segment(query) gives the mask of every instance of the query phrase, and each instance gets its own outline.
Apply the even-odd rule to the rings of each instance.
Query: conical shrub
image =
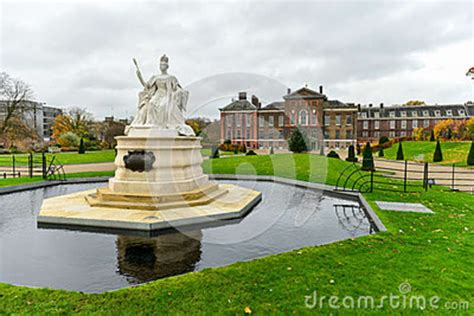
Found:
[[[438,139],[436,146],[433,158],[433,162],[439,162],[443,161],[443,157],[441,148],[439,140]]]

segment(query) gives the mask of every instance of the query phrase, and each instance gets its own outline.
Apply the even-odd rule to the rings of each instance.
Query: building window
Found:
[[[380,127],[380,121],[375,121],[374,123],[374,127],[375,129],[379,129]]]
[[[290,121],[291,125],[292,125],[294,126],[296,122],[296,113],[291,113],[290,117]]]
[[[429,115],[429,111],[425,110],[423,112],[423,116],[428,117]]]
[[[352,124],[352,116],[351,114],[347,114],[346,117],[346,124],[347,126],[351,126]]]
[[[447,110],[446,113],[447,116],[451,117],[452,115],[452,110]]]
[[[390,117],[395,117],[395,112],[394,111],[390,111],[389,114]]]
[[[412,128],[417,128],[418,126],[418,121],[417,120],[413,120],[412,123]]]
[[[376,138],[380,138],[380,132],[379,131],[375,131],[374,133],[374,137]]]
[[[438,117],[441,115],[441,111],[439,110],[435,110],[435,116]]]
[[[336,125],[339,126],[341,125],[341,115],[339,114],[337,114],[335,118],[336,118]]]
[[[363,132],[363,137],[366,138],[368,137],[368,132],[366,131]]]
[[[402,129],[406,129],[407,125],[407,121],[406,120],[402,120],[401,123],[401,127]]]
[[[250,139],[250,129],[247,129],[246,132],[246,139]]]
[[[284,131],[283,130],[279,132],[279,138],[282,139],[284,138]]]
[[[272,115],[268,117],[268,121],[269,127],[273,127],[274,125],[274,116]]]
[[[252,117],[249,113],[246,118],[246,126],[249,127],[251,126],[251,121]]]
[[[353,138],[352,131],[351,130],[347,130],[346,133],[346,138],[348,139],[352,139]]]
[[[407,116],[407,112],[406,111],[402,111],[401,113],[401,117],[406,117]]]
[[[458,110],[459,117],[460,116],[465,116],[465,114],[464,110],[460,110],[462,109]]]
[[[374,112],[374,116],[375,118],[379,118],[380,117],[380,113],[377,111],[378,112]]]
[[[241,138],[241,131],[239,130],[237,130],[237,139],[240,140]]]
[[[399,136],[404,137],[406,136],[406,131],[401,131],[401,135]]]
[[[425,128],[429,127],[430,123],[429,120],[424,120],[424,125],[423,123],[424,127]]]
[[[239,127],[241,126],[241,121],[242,119],[240,114],[236,114],[236,126]]]
[[[392,120],[390,122],[390,129],[395,129],[395,122],[396,121]]]
[[[279,121],[278,123],[280,127],[283,127],[284,125],[284,115],[280,115],[279,117]]]
[[[227,132],[227,138],[225,139],[230,140],[232,139],[231,132],[229,129]]]
[[[324,115],[324,124],[325,126],[329,126],[330,124],[330,116],[328,115]]]
[[[299,113],[299,124],[304,126],[308,125],[308,112],[305,110],[301,110]]]
[[[366,112],[362,112],[361,115],[362,118],[367,118],[367,113]]]
[[[227,127],[227,128],[231,128],[232,124],[232,116],[225,116],[225,120]]]
[[[368,121],[363,121],[363,129],[368,129]]]
[[[412,111],[411,114],[412,112],[412,117],[417,117],[418,116],[418,112],[416,111]]]
[[[389,137],[393,138],[394,136],[395,138],[395,132],[394,131],[390,131],[389,133]]]
[[[264,117],[263,116],[259,116],[259,127],[262,127],[260,128],[264,127]]]
[[[340,139],[340,132],[341,131],[337,130],[335,132],[335,139]]]
[[[317,125],[317,119],[316,110],[312,110],[311,113],[311,125]]]

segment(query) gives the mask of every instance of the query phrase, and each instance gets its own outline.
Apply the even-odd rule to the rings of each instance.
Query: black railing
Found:
[[[49,156],[43,152],[41,153],[34,153],[14,155],[4,155],[0,156],[0,178],[13,178],[25,176],[32,178],[35,176],[40,176],[44,179],[56,179],[65,180],[66,176],[62,164],[60,164],[55,155]]]
[[[427,191],[432,185],[438,185],[442,188],[447,188],[452,191],[460,191],[474,194],[474,170],[458,167],[454,165],[447,166],[424,163],[418,163],[406,161],[377,160],[374,171],[361,171],[361,165],[355,163],[348,166],[340,173],[336,183],[336,190],[359,192],[372,192],[376,189],[382,190],[387,189],[404,193],[411,192],[418,192]]]

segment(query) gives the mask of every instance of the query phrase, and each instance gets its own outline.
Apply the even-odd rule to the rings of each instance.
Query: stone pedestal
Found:
[[[93,226],[98,227],[150,230],[187,225],[208,223],[217,220],[238,218],[242,216],[261,200],[261,193],[233,185],[221,185],[209,180],[202,170],[201,146],[199,137],[178,136],[175,130],[154,130],[147,127],[130,131],[129,135],[117,137],[117,155],[115,161],[116,169],[114,178],[110,179],[107,187],[49,199],[44,202],[38,219],[40,223]]]

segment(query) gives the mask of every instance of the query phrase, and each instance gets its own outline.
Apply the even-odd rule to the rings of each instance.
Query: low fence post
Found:
[[[405,160],[404,178],[404,193],[406,193],[407,183],[407,172],[408,162],[409,161]]]
[[[370,193],[373,193],[373,184],[374,170],[371,170],[370,183]]]
[[[429,185],[428,180],[429,182],[428,175],[428,166],[429,166],[427,162],[425,162],[424,167],[424,179],[423,183],[425,191],[426,192],[428,191],[428,187]]]
[[[43,179],[46,179],[46,156],[44,150],[42,153],[42,175]]]
[[[30,178],[34,177],[33,176],[33,154],[31,151],[28,158],[29,159],[28,163],[29,173]]]
[[[12,176],[14,179],[16,172],[16,158],[14,154],[12,157]]]

